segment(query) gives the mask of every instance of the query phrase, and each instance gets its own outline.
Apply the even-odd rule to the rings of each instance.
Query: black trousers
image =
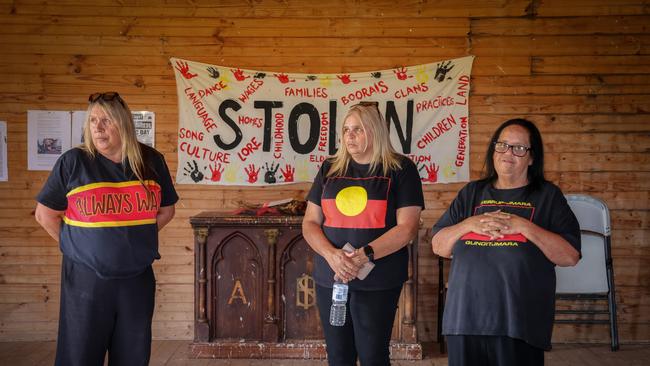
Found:
[[[329,318],[331,303],[332,289],[316,285],[317,304],[326,342],[328,363],[333,366],[356,366],[357,356],[362,366],[379,365],[390,365],[389,351],[390,339],[398,302],[402,286],[388,290],[374,291],[349,291],[345,326],[336,327],[329,325]]]
[[[154,307],[155,287],[155,279],[151,266],[144,272],[136,277],[125,279],[103,279],[87,266],[74,262],[64,255],[62,267],[60,316],[55,366],[103,366],[107,350],[110,366],[133,366],[148,365],[150,356],[151,342],[151,326]]]
[[[544,350],[534,347],[522,340],[503,336],[485,336],[463,335],[456,335],[452,336],[447,336],[449,366],[544,366]]]

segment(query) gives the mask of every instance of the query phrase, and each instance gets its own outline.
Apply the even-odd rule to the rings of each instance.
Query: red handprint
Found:
[[[294,180],[295,167],[294,169],[290,164],[286,164],[286,170],[282,169],[280,169],[281,172],[284,178],[284,181],[287,182],[293,182]]]
[[[231,69],[231,71],[236,79],[236,80],[241,81],[246,80],[244,79],[251,77],[249,76],[245,76],[243,71],[239,68],[235,69]]]
[[[289,79],[288,75],[283,73],[279,74],[274,74],[275,77],[283,84],[285,84],[291,82],[295,82],[295,79]]]
[[[423,182],[429,182],[433,183],[437,182],[438,177],[437,174],[439,170],[439,166],[438,165],[437,167],[435,163],[433,163],[428,166],[424,164],[428,177],[422,179]]]
[[[185,62],[181,61],[177,61],[176,64],[176,68],[183,76],[185,78],[189,80],[197,76],[197,74],[190,73],[189,69],[189,65]]]
[[[402,67],[392,71],[396,74],[396,77],[400,80],[405,80],[408,78],[414,77],[412,76],[408,76],[407,73],[407,69],[404,67]]]
[[[351,78],[349,74],[344,74],[340,75],[337,75],[337,78],[341,80],[343,84],[348,84],[352,82],[357,82],[357,80],[351,80]]]
[[[221,163],[215,163],[214,168],[210,165],[209,165],[211,173],[212,173],[211,180],[212,181],[217,182],[221,180],[222,174],[225,168],[222,168]]]
[[[251,183],[255,183],[258,179],[258,174],[260,170],[260,168],[255,169],[255,168],[254,164],[250,164],[248,168],[247,167],[243,168],[248,176],[248,182]]]

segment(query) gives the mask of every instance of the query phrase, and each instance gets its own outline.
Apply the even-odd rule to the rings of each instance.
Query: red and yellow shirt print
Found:
[[[365,229],[379,229],[386,227],[386,217],[388,193],[390,188],[391,180],[387,177],[349,178],[351,177],[332,177],[327,180],[321,200],[321,205],[325,219],[324,226],[336,228]]]
[[[145,180],[146,189],[139,181],[114,182],[99,182],[78,187],[72,190],[67,194],[68,206],[64,216],[64,222],[69,225],[80,227],[116,227],[155,224],[161,198],[161,188],[154,180]]]
[[[474,215],[480,215],[487,212],[493,212],[499,210],[513,215],[517,215],[530,221],[532,221],[534,216],[535,208],[530,202],[509,202],[490,200],[483,200],[474,210]],[[521,234],[510,234],[506,235],[502,238],[491,240],[489,236],[471,232],[462,236],[460,240],[490,241],[501,242],[511,241],[525,243],[527,242],[527,238]]]

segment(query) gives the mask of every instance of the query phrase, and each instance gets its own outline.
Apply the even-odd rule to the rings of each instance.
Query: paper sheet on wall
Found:
[[[8,181],[8,169],[7,162],[8,164],[7,153],[7,125],[6,121],[0,121],[0,181]]]
[[[84,124],[86,115],[86,111],[84,109],[79,111],[73,111],[72,114],[71,140],[71,147],[79,146],[84,143],[83,128]]]
[[[69,149],[71,144],[71,113],[68,111],[53,111],[29,110],[27,115],[28,117],[28,142],[27,146],[28,156],[28,170],[51,170],[59,156]]]
[[[142,143],[152,147],[154,147],[155,141],[155,113],[148,111],[132,111],[132,115],[135,127],[137,139]]]
[[[151,111],[132,111],[132,115],[135,127],[136,136],[138,141],[154,148],[155,138],[155,113]],[[72,111],[72,142],[71,146],[77,146],[83,143],[83,128],[86,116],[86,111]]]

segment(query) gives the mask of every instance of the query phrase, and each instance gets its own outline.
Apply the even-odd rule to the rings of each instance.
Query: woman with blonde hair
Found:
[[[163,156],[154,149],[138,142],[130,110],[117,92],[91,94],[84,127],[84,145],[65,152],[58,160],[37,198],[36,219],[60,246],[63,256],[61,283],[59,329],[55,365],[102,365],[107,351],[110,365],[147,365],[150,357],[152,316],[154,308],[155,283],[152,262],[160,257],[158,250],[158,233],[173,217],[175,204],[178,198]]]
[[[351,107],[344,120],[341,131],[341,145],[335,156],[324,162],[307,197],[308,203],[303,222],[303,236],[316,253],[314,273],[317,301],[327,346],[328,361],[330,365],[356,365],[357,357],[362,365],[388,365],[390,336],[402,286],[408,275],[408,252],[406,246],[416,235],[424,202],[420,178],[414,163],[394,150],[390,141],[388,128],[378,108],[378,103],[364,102]],[[330,325],[329,320],[333,284],[336,280],[350,285],[344,326]],[[364,280],[357,279],[360,269],[368,262],[373,262],[375,266]],[[355,249],[349,253],[342,249],[348,242]]]

